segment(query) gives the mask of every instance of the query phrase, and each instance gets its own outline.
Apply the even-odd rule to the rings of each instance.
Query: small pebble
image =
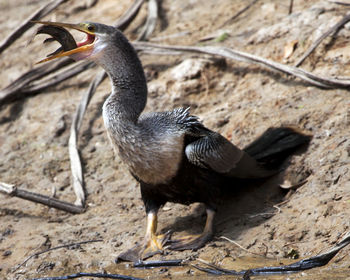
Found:
[[[8,250],[7,250],[1,255],[5,257],[6,257],[11,255],[12,253],[12,251]]]

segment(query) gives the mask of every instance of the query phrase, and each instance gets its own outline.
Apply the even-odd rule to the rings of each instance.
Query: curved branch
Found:
[[[150,53],[154,53],[156,51],[161,54],[163,50],[173,51],[198,53],[207,54],[215,56],[219,56],[234,60],[246,62],[260,65],[270,69],[274,70],[293,76],[297,77],[315,86],[323,88],[350,88],[350,80],[340,80],[332,78],[321,77],[302,69],[292,66],[287,65],[263,58],[255,55],[240,51],[224,47],[219,47],[207,46],[203,47],[191,46],[175,46],[163,45],[141,42],[134,42],[134,47],[138,50]]]

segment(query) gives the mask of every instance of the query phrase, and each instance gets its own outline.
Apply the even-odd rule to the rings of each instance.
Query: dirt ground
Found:
[[[287,170],[255,190],[233,198],[220,208],[215,224],[216,232],[214,240],[198,251],[168,252],[153,259],[199,258],[228,268],[243,269],[250,265],[258,266],[284,262],[284,258],[306,258],[331,248],[350,228],[350,94],[348,90],[328,90],[317,88],[299,80],[247,63],[189,55],[175,56],[140,54],[149,82],[149,97],[147,110],[166,110],[181,106],[190,106],[192,113],[199,116],[206,126],[223,134],[239,147],[244,147],[271,126],[295,126],[313,135],[310,146],[290,158]],[[98,89],[89,106],[80,135],[79,146],[84,167],[88,210],[81,215],[73,215],[30,202],[0,194],[0,279],[25,279],[48,276],[60,276],[81,271],[119,273],[153,279],[179,279],[190,278],[203,279],[208,276],[192,268],[160,269],[142,271],[114,264],[115,257],[142,239],[145,228],[145,214],[138,186],[118,157],[114,156],[103,126],[101,107],[110,89],[109,81],[105,81]],[[151,41],[164,44],[225,46],[257,55],[276,61],[292,65],[319,36],[338,21],[348,12],[348,8],[325,1],[311,0],[307,1],[295,0],[292,14],[288,15],[289,1],[259,1],[236,19],[230,20],[232,16],[247,5],[247,1],[215,0],[200,1],[196,0],[163,0],[161,4],[160,19]],[[55,187],[57,198],[71,202],[75,200],[71,182],[67,143],[73,113],[89,83],[99,69],[94,68],[40,94],[2,107],[0,111],[0,181],[17,185],[34,192],[50,195]],[[303,64],[302,68],[322,76],[350,77],[350,25],[348,24],[333,37],[327,38]],[[42,46],[44,36],[27,45],[33,33],[33,28],[0,55],[0,88],[3,88],[20,75],[30,69],[55,46]],[[72,0],[62,5],[45,19],[54,21],[77,22],[88,20],[112,24],[131,4],[126,0],[105,0],[88,9],[81,8],[87,1]],[[175,235],[200,232],[205,221],[204,208],[197,204],[188,207],[169,203],[159,213],[159,232],[174,231]],[[42,5],[43,1],[16,0],[12,1],[1,1],[0,36],[4,38],[27,17]],[[350,279],[350,248],[345,248],[326,267],[277,279],[331,279],[321,277],[331,272],[334,279]],[[16,266],[35,253],[60,245],[95,239],[103,241],[51,251],[34,258],[15,271]],[[136,39],[145,18],[147,5],[143,5],[140,13],[125,33],[131,40]],[[308,180],[298,190],[282,190],[277,184],[284,184],[288,180],[293,184]],[[186,72],[180,78],[177,74],[181,63],[188,63],[198,71]],[[288,46],[296,44],[293,52],[287,57]],[[226,240],[222,236],[235,241],[249,252]],[[213,34],[210,41],[200,40]]]

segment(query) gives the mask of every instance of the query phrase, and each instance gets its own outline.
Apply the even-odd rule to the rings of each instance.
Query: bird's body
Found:
[[[110,26],[94,23],[83,23],[75,26],[64,24],[59,25],[71,27],[87,33],[89,45],[83,46],[59,56],[70,55],[75,59],[90,58],[105,69],[109,76],[112,84],[112,92],[103,105],[103,117],[108,136],[112,145],[132,174],[140,183],[142,199],[145,205],[148,221],[144,245],[137,257],[147,257],[162,249],[167,238],[156,236],[157,218],[158,209],[167,202],[187,204],[200,201],[206,205],[208,215],[206,225],[202,234],[198,236],[190,237],[170,243],[170,248],[177,250],[190,249],[195,249],[204,245],[213,236],[213,220],[222,191],[226,188],[237,188],[242,179],[262,178],[270,176],[277,171],[268,168],[256,159],[261,152],[265,153],[260,159],[276,156],[308,141],[309,137],[287,128],[269,133],[261,142],[257,142],[249,148],[246,152],[238,148],[218,133],[214,132],[203,126],[197,117],[190,115],[189,110],[181,108],[165,112],[157,112],[142,114],[146,104],[147,96],[147,84],[142,65],[133,47],[121,32]],[[132,259],[125,254],[123,258]]]

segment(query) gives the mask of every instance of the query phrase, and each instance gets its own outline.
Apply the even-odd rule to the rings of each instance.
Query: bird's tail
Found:
[[[307,144],[311,141],[312,136],[303,133],[297,129],[289,127],[280,127],[278,128],[269,128],[257,139],[246,147],[245,146],[244,151],[260,163],[269,168],[273,168],[280,164],[287,156],[291,154],[299,147]]]

